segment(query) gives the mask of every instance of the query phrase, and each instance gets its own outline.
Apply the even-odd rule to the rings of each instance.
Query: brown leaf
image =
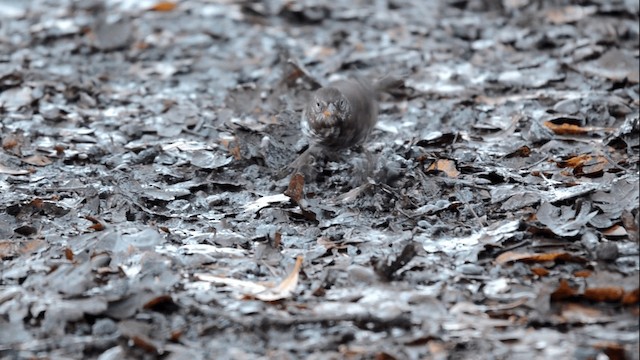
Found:
[[[386,352],[379,352],[375,354],[374,359],[377,360],[396,360],[398,359],[394,356]]]
[[[148,353],[155,354],[159,354],[159,348],[148,336],[144,335],[135,335],[131,337],[131,340],[136,347],[141,349]]]
[[[447,159],[439,159],[433,163],[427,168],[427,172],[442,172],[446,174],[450,178],[454,178],[459,177],[460,173],[457,169],[454,161]]]
[[[2,141],[2,147],[3,149],[8,151],[12,149],[17,146],[18,146],[19,142],[17,137],[13,135],[9,135],[5,137],[4,137]]]
[[[631,305],[640,302],[640,288],[636,288],[636,289],[625,293],[622,299],[622,304],[627,305]]]
[[[40,198],[34,198],[30,203],[30,205],[34,207],[35,209],[39,209],[40,210],[44,208],[44,200]]]
[[[602,319],[604,315],[602,311],[598,309],[588,305],[570,302],[562,304],[561,310],[561,314],[565,321],[572,322],[579,322],[588,323]]]
[[[74,253],[73,253],[72,249],[71,249],[67,247],[67,248],[64,249],[65,258],[70,261],[73,261],[74,257]]]
[[[96,231],[103,231],[105,228],[104,224],[101,222],[96,218],[92,216],[84,216],[84,218],[92,222],[94,224],[88,227],[88,228],[93,230]]]
[[[574,174],[577,176],[588,175],[592,176],[603,172],[607,169],[611,167],[609,160],[603,156],[595,156],[585,154],[573,157],[567,160],[558,162],[557,165],[560,167],[569,167],[574,169]]]
[[[279,284],[276,287],[268,289],[255,295],[256,298],[263,301],[275,301],[290,297],[295,289],[297,285],[299,274],[303,260],[303,256],[298,256],[295,264],[293,269],[289,275]]]
[[[303,194],[304,182],[304,177],[301,173],[296,173],[291,177],[288,188],[285,190],[284,194],[292,199],[297,204],[299,204],[303,197],[304,193]]]
[[[171,331],[169,338],[170,341],[174,342],[178,342],[184,333],[185,332],[181,329],[179,329]]]
[[[582,165],[587,161],[591,159],[593,157],[590,155],[585,154],[581,155],[575,156],[567,160],[558,162],[557,165],[560,167],[568,167],[575,168]]]
[[[45,166],[51,164],[52,162],[48,157],[41,155],[32,155],[32,156],[22,159],[22,162],[35,166]]]
[[[620,237],[627,236],[628,234],[625,228],[621,226],[617,225],[615,225],[603,231],[602,230],[602,234],[607,237]]]
[[[532,267],[531,269],[532,273],[533,273],[538,276],[546,276],[550,273],[547,269],[540,267]]]
[[[590,288],[585,289],[583,296],[587,299],[592,301],[601,302],[616,302],[621,301],[624,295],[624,288],[617,286],[610,287]]]
[[[273,246],[274,248],[278,248],[281,246],[282,242],[282,234],[278,231],[276,231],[274,237],[273,242]]]
[[[237,137],[224,137],[220,139],[220,144],[226,148],[228,150],[229,154],[233,156],[235,160],[242,160],[241,148],[240,147]]]
[[[242,158],[241,151],[240,147],[238,143],[234,143],[234,145],[233,146],[229,148],[229,153],[233,156],[235,160],[241,160]]]
[[[550,297],[552,301],[557,301],[566,299],[572,297],[576,296],[576,291],[570,287],[566,279],[561,279],[558,288],[552,293],[551,293]]]
[[[531,154],[531,150],[528,146],[524,145],[526,146],[522,146],[514,151],[510,153],[505,156],[506,158],[521,157],[529,157]]]
[[[0,241],[0,259],[3,259],[10,258],[16,255],[18,248],[18,246],[15,241]]]
[[[56,155],[60,156],[64,155],[65,149],[66,148],[62,145],[57,145],[53,147],[56,152]]]
[[[520,253],[512,251],[508,251],[499,255],[496,259],[496,263],[501,264],[518,261],[526,263],[535,263],[551,261],[557,262],[558,261],[572,262],[583,263],[587,261],[583,258],[566,252],[544,253]]]
[[[30,173],[30,170],[12,169],[7,167],[1,164],[0,165],[0,174],[15,175],[25,175]]]
[[[333,249],[344,249],[348,248],[349,244],[347,243],[342,242],[338,242],[331,240],[331,238],[324,236],[322,236],[317,239],[317,244],[323,246],[328,250]]]
[[[584,278],[590,277],[592,274],[592,272],[588,270],[577,270],[579,271],[575,271],[573,274],[575,277]]]
[[[23,254],[33,253],[34,252],[38,249],[46,244],[47,243],[43,240],[39,239],[36,239],[29,241],[22,245],[19,251]]]
[[[595,6],[581,6],[573,5],[571,6],[567,6],[560,8],[553,8],[547,11],[546,15],[549,21],[553,24],[557,25],[562,24],[573,23],[596,13],[598,8]]]
[[[590,133],[597,132],[610,132],[616,130],[612,128],[592,127],[584,127],[572,124],[563,123],[561,124],[556,124],[550,121],[545,121],[544,125],[553,131],[556,135],[586,135]]]
[[[150,7],[150,10],[153,11],[166,12],[174,10],[177,6],[177,4],[173,2],[167,1],[160,1]]]
[[[603,342],[594,343],[593,347],[597,349],[602,350],[609,360],[624,360],[628,358],[626,354],[625,346],[617,343],[611,342],[607,342],[603,341]]]
[[[146,302],[143,306],[144,309],[155,309],[160,306],[165,305],[173,305],[175,304],[171,296],[169,295],[161,295],[153,298]]]

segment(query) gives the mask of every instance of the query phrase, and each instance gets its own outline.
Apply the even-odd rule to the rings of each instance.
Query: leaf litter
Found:
[[[558,4],[527,1],[377,1],[370,4],[341,1],[186,2],[76,1],[49,2],[37,0],[21,5],[0,3],[0,43],[6,50],[0,62],[0,259],[0,357],[129,358],[409,358],[602,358],[638,359],[638,185],[638,5],[627,1]],[[341,77],[403,75],[405,85],[380,99],[380,122],[362,149],[350,149],[334,157],[309,161],[303,174],[287,174],[287,165],[309,146],[300,133],[300,112],[314,89]]]

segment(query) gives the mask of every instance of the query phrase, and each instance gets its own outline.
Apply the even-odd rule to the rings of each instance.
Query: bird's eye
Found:
[[[346,103],[344,99],[340,99],[339,102],[339,107],[341,108],[345,108]]]
[[[321,107],[321,106],[320,102],[316,102],[316,106],[319,110]]]

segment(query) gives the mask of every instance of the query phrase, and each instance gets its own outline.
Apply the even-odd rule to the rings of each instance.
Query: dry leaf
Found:
[[[610,228],[603,231],[602,232],[603,235],[607,237],[620,237],[627,236],[628,234],[625,228],[621,226],[617,225],[615,225]]]
[[[17,245],[15,241],[1,241],[0,244],[0,259],[4,259],[13,257],[16,255],[18,248],[18,243]]]
[[[583,263],[587,261],[583,258],[579,257],[566,252],[544,253],[520,253],[512,251],[508,251],[499,255],[495,261],[499,264],[506,264],[504,263],[519,261],[527,263],[535,263],[551,261],[561,261]]]
[[[623,360],[628,358],[626,354],[625,346],[614,342],[602,341],[591,345],[595,348],[603,351],[606,356],[609,360]]]
[[[35,252],[38,249],[46,244],[47,243],[43,240],[39,239],[35,239],[25,243],[21,246],[20,251],[23,254],[27,254]]]
[[[591,276],[592,274],[592,272],[588,270],[580,270],[573,273],[573,274],[575,277],[586,278]]]
[[[195,274],[195,277],[200,280],[219,284],[223,284],[236,289],[246,294],[247,298],[255,298],[264,301],[277,301],[291,296],[297,285],[299,274],[303,260],[303,256],[298,256],[293,269],[289,275],[280,283],[276,286],[271,287],[264,284],[259,284],[246,281],[224,277],[214,276],[206,274]]]
[[[586,305],[572,302],[562,304],[561,311],[562,318],[566,321],[570,322],[591,323],[598,321],[606,317],[606,315],[600,310],[591,306]]]
[[[149,337],[145,335],[139,334],[140,335],[135,335],[130,338],[133,343],[133,345],[151,354],[159,354],[158,347]]]
[[[45,166],[51,164],[52,162],[48,157],[41,155],[32,155],[32,156],[22,159],[22,162],[35,166]]]
[[[87,228],[94,230],[95,231],[103,231],[105,228],[104,224],[101,222],[96,218],[92,216],[84,216],[84,218],[92,222],[92,225]]]
[[[18,146],[19,142],[17,137],[12,135],[8,135],[7,137],[3,138],[2,143],[2,147],[3,149],[8,151],[12,149],[17,146]]]
[[[153,5],[150,9],[152,11],[166,12],[174,10],[177,6],[177,4],[173,2],[167,1],[160,1]]]
[[[545,121],[544,125],[553,131],[556,135],[586,135],[593,132],[611,132],[616,130],[612,128],[594,127],[582,127],[577,125],[564,123],[560,124],[556,124],[550,121]]]
[[[551,23],[556,25],[576,22],[596,13],[598,8],[595,6],[575,6],[567,6],[560,8],[555,8],[548,10],[546,14],[548,19]]]
[[[531,154],[531,150],[528,146],[524,145],[526,146],[522,146],[514,151],[510,153],[505,156],[506,158],[521,157],[529,157]]]
[[[299,204],[304,195],[303,191],[304,185],[304,176],[299,173],[295,173],[291,178],[288,187],[283,194],[289,197],[297,204]]]
[[[531,269],[532,273],[533,273],[538,276],[546,276],[550,273],[547,269],[540,267],[532,267]]]
[[[291,273],[277,286],[255,295],[256,298],[263,301],[274,301],[279,300],[290,297],[295,289],[297,285],[299,274],[303,260],[303,256],[298,256],[294,267]]]
[[[252,202],[245,205],[244,212],[256,212],[265,207],[269,206],[274,203],[283,203],[287,202],[291,199],[284,194],[277,194],[275,195],[265,196]]]
[[[550,296],[550,297],[552,301],[556,301],[565,299],[576,296],[576,291],[570,287],[566,279],[561,279],[558,287]]]
[[[264,291],[268,288],[265,285],[259,284],[253,282],[236,279],[225,277],[216,276],[207,274],[194,274],[195,278],[199,280],[208,282],[216,284],[220,284],[225,285],[238,290],[244,293],[256,293]]]
[[[74,258],[74,254],[71,248],[67,247],[64,250],[65,258],[70,261],[73,261]]]
[[[25,175],[30,173],[30,171],[26,170],[17,169],[13,169],[3,166],[5,165],[0,164],[0,174],[15,175]]]
[[[615,286],[617,287],[586,288],[583,295],[586,299],[593,301],[600,302],[616,302],[621,301],[624,295],[624,289],[621,287]]]
[[[569,167],[574,169],[574,173],[576,176],[587,175],[592,175],[600,173],[607,169],[611,167],[609,160],[603,156],[595,156],[585,154],[573,157],[565,161],[558,162],[557,165],[560,167]]]
[[[637,289],[625,293],[622,299],[622,304],[627,305],[635,304],[639,302],[640,302],[640,288],[635,288]]]
[[[442,172],[446,174],[450,178],[454,178],[459,177],[460,173],[457,169],[454,161],[447,159],[439,159],[433,163],[427,168],[427,172]]]
[[[170,305],[174,304],[173,298],[169,295],[160,295],[155,297],[143,304],[143,308],[146,309],[153,309],[163,305]]]

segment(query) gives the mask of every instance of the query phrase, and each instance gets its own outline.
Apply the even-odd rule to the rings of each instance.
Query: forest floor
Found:
[[[141,359],[639,359],[639,56],[638,1],[423,0],[186,1],[0,1],[0,358]],[[313,171],[305,176],[282,172],[308,145],[300,131],[301,111],[311,92],[335,78],[401,76],[405,85],[381,96],[379,122],[362,149],[349,149],[309,164]]]

